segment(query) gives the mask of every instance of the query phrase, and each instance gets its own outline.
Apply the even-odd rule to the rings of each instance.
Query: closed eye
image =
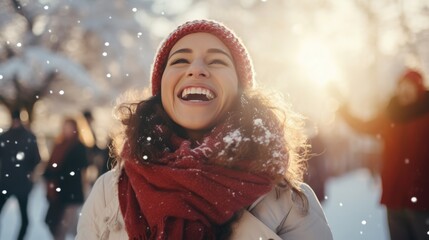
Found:
[[[187,59],[183,58],[178,58],[180,59],[176,59],[171,62],[170,65],[172,65],[184,63],[189,63],[189,61]]]
[[[211,61],[210,60],[209,64],[220,64],[226,66],[230,66],[227,64],[228,63],[220,59],[215,59]]]

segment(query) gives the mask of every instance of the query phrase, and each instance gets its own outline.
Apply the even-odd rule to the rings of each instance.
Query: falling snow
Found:
[[[16,159],[20,161],[22,161],[25,157],[25,156],[24,152],[18,152],[16,155]]]

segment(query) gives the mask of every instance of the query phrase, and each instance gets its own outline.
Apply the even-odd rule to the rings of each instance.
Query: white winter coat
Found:
[[[257,240],[262,239],[273,239],[306,240],[316,239],[321,240],[331,240],[333,237],[322,209],[312,189],[307,184],[302,184],[302,189],[308,199],[309,205],[308,213],[305,215],[301,213],[302,206],[299,200],[293,201],[292,199],[297,196],[289,190],[283,190],[279,195],[275,189],[260,198],[252,204],[233,227],[233,233],[230,239],[253,239]],[[114,169],[99,177],[82,209],[78,224],[76,240],[87,240],[106,239],[117,240],[128,239],[124,224],[123,216],[122,216],[117,195],[117,184],[120,170]]]

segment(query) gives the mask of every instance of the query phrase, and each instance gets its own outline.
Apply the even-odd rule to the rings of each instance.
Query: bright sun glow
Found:
[[[332,81],[338,78],[338,68],[335,64],[332,54],[328,48],[328,46],[319,41],[313,40],[304,40],[298,52],[297,60],[302,72],[307,76],[310,81],[317,83],[324,86],[327,82]]]

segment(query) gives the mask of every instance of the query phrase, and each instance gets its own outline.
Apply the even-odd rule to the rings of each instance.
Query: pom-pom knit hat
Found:
[[[183,37],[189,34],[203,32],[212,34],[221,40],[228,48],[231,52],[235,67],[238,76],[239,84],[243,89],[252,88],[254,85],[254,75],[253,66],[247,50],[238,37],[229,29],[221,23],[211,20],[193,20],[185,23],[176,28],[161,44],[157,52],[152,69],[151,81],[152,95],[160,94],[161,90],[161,79],[166,66],[169,54],[174,45]]]
[[[415,85],[417,88],[419,95],[424,92],[425,92],[425,87],[423,81],[423,77],[420,72],[417,71],[412,69],[407,69],[401,77],[399,82],[406,81],[408,81]]]

